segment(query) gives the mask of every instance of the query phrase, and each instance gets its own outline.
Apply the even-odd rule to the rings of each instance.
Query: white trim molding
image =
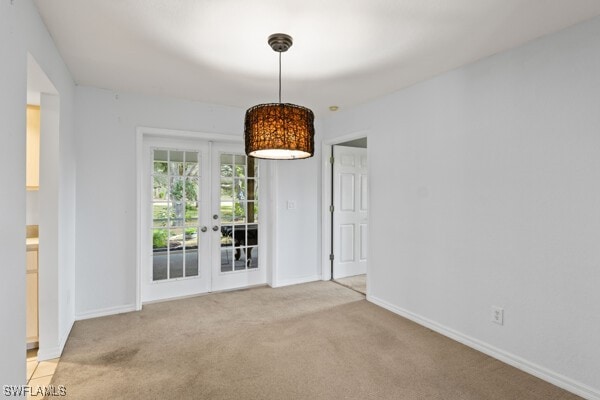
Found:
[[[200,139],[208,141],[214,141],[230,143],[243,142],[243,136],[234,134],[229,134],[205,132],[180,130],[161,128],[156,128],[140,126],[136,128],[138,138],[143,136],[177,138],[190,139]]]
[[[47,349],[39,349],[37,355],[37,361],[39,362],[53,359],[58,358],[61,356],[62,352],[62,348],[64,348],[64,343],[63,346],[58,346]],[[66,339],[65,342],[66,344]]]
[[[552,384],[575,394],[589,400],[600,400],[600,391],[536,364],[486,343],[471,337],[426,318],[396,306],[384,300],[367,294],[367,300],[394,313],[443,335],[494,358]]]

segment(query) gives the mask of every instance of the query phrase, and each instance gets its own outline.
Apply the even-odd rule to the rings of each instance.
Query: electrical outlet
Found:
[[[497,323],[495,324],[503,325],[504,314],[504,310],[500,307],[492,306],[492,322]]]
[[[288,200],[287,203],[287,209],[290,210],[296,209],[296,202],[293,200]]]

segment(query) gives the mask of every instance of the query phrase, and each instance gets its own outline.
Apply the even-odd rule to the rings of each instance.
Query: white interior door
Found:
[[[259,169],[257,160],[245,157],[241,144],[220,144],[199,140],[180,140],[153,138],[144,141],[144,164],[145,174],[142,187],[142,247],[143,251],[141,281],[142,302],[146,302],[261,284],[266,282],[266,273],[260,261],[258,245],[259,233],[258,209]]]
[[[367,263],[367,228],[368,214],[367,149],[339,146],[333,146],[334,157],[333,174],[333,198],[334,202],[333,225],[333,244],[334,250],[333,275],[334,279],[366,273]]]

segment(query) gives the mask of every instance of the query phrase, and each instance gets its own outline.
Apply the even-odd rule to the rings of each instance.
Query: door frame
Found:
[[[329,208],[331,204],[332,194],[332,175],[333,167],[330,161],[333,146],[356,139],[365,138],[369,139],[369,130],[356,131],[356,132],[336,137],[322,142],[322,187],[321,192],[322,196],[321,203],[321,237],[322,241],[321,250],[321,266],[322,280],[327,281],[332,279],[330,255],[334,250],[331,243],[332,235],[332,215]],[[370,186],[371,182],[371,153],[370,148],[367,144],[367,178]],[[371,212],[368,213],[367,243],[371,243]],[[370,263],[367,263],[367,296],[370,295],[369,275]],[[371,205],[369,189],[368,205]]]
[[[243,136],[239,135],[182,130],[147,127],[140,126],[136,128],[136,205],[140,205],[144,198],[142,190],[145,169],[143,147],[145,138],[158,138],[178,140],[202,140],[210,142],[237,144],[243,144]],[[276,164],[261,161],[261,183],[264,195],[261,200],[262,208],[268,211],[262,213],[260,223],[265,231],[265,238],[261,249],[264,259],[264,265],[267,277],[267,283],[273,282],[276,267],[269,261],[274,259],[273,254],[274,250],[273,239],[276,237],[272,202],[274,189],[272,183],[273,170]],[[136,206],[136,291],[135,307],[138,311],[142,309],[142,261],[143,257],[142,238],[144,234],[143,229],[143,222],[142,207]]]

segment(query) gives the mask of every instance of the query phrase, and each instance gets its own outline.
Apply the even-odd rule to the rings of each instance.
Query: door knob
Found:
[[[201,232],[206,232],[207,231],[207,227],[205,226],[204,226],[200,228]]]
[[[213,226],[212,230],[215,231],[215,232],[219,230],[219,226],[215,225],[216,226]]]

